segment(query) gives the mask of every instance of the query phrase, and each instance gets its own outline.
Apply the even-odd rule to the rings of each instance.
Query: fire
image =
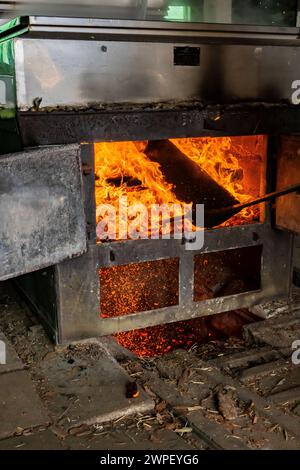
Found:
[[[243,183],[244,177],[244,170],[239,160],[235,154],[241,151],[245,159],[251,156],[245,147],[236,148],[233,143],[233,139],[229,137],[221,138],[211,138],[206,138],[172,139],[172,143],[187,155],[203,169],[218,183],[226,189],[238,200],[242,203],[250,201],[254,195],[246,194]],[[243,223],[249,223],[259,218],[259,206],[244,209],[238,215],[223,224],[224,226],[231,225],[239,225]]]
[[[159,165],[148,160],[146,155],[142,152],[142,143],[126,142],[101,143],[95,144],[95,168],[97,180],[96,183],[96,205],[107,202],[115,204],[121,196],[127,196],[128,200],[130,204],[141,202],[147,205],[158,203],[172,203],[177,202],[173,194],[171,185],[165,183],[163,175],[160,170]]]
[[[151,218],[156,217],[149,208],[154,204],[182,206],[182,200],[175,194],[177,186],[168,180],[159,162],[149,158],[148,141],[142,142],[109,142],[95,144],[96,206],[108,204],[116,208],[117,218],[117,226],[132,222],[132,218],[123,220],[119,212],[120,200],[127,198],[128,205],[142,204],[147,207]],[[264,180],[263,176],[266,141],[265,136],[250,136],[252,137],[200,138],[170,139],[172,152],[178,149],[183,158],[197,165],[215,182],[229,193],[236,200],[242,203],[260,195],[264,189]],[[156,261],[100,269],[101,303],[101,318],[116,317],[133,313],[149,311],[165,307],[178,305],[179,259],[167,259]],[[189,321],[157,326],[140,330],[120,333],[114,336],[119,343],[141,356],[152,356],[162,354],[180,347],[187,348],[219,337],[209,320],[201,318]],[[240,225],[257,221],[261,215],[259,206],[246,209],[223,224],[227,226]],[[162,228],[161,215],[158,219],[150,222],[158,225],[159,235]],[[140,231],[141,236],[149,234],[141,224]],[[125,238],[118,232],[112,240]],[[97,211],[97,224],[104,216]],[[203,261],[205,268],[211,270],[208,261]],[[170,226],[170,234],[174,227]],[[173,212],[174,217],[179,214]]]
[[[96,184],[96,208],[103,204],[108,204],[113,205],[117,210],[121,199],[126,197],[128,206],[132,206],[141,203],[149,208],[154,204],[181,205],[181,203],[175,196],[172,191],[172,185],[166,183],[158,163],[151,162],[143,152],[143,148],[147,145],[142,142],[119,142],[115,143],[101,143],[95,144],[95,162]],[[149,235],[143,231],[143,227],[140,228],[141,235]],[[97,223],[101,221],[101,216],[97,214]],[[117,218],[117,228],[119,225],[120,220]],[[158,221],[152,221],[153,226]],[[161,219],[157,224],[161,226]],[[176,217],[177,213],[172,216]]]
[[[161,233],[161,215],[155,216],[149,209],[154,204],[162,204],[178,207],[171,215],[172,217],[181,216],[183,203],[175,194],[174,185],[167,181],[159,163],[150,160],[146,152],[147,142],[133,142],[108,142],[95,144],[96,201],[96,206],[109,204],[117,209],[117,227],[121,226],[118,222],[128,224],[133,220],[134,216],[125,221],[119,220],[119,205],[123,198],[127,198],[127,204],[130,206],[141,203],[148,208],[152,226],[157,225],[159,233]],[[214,180],[240,202],[245,202],[260,194],[260,188],[258,183],[255,192],[245,189],[245,184],[247,177],[247,163],[253,156],[250,150],[245,145],[237,144],[239,138],[207,138],[197,138],[175,139],[169,140],[189,159],[194,162]],[[252,222],[259,219],[260,212],[258,207],[246,209],[222,225],[239,225]],[[142,224],[139,228],[141,236],[148,237],[148,225],[145,229]],[[264,136],[250,137],[257,140],[259,146]],[[97,224],[102,220],[103,214],[97,212]],[[122,239],[121,233],[116,233],[116,239]],[[169,230],[172,234],[172,225]],[[195,201],[187,201],[191,204]],[[159,220],[153,220],[156,216]]]

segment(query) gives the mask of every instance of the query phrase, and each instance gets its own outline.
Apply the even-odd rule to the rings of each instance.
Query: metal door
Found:
[[[0,156],[0,280],[4,280],[58,263],[66,259],[83,254],[87,249],[84,203],[79,145],[44,147],[13,154]]]

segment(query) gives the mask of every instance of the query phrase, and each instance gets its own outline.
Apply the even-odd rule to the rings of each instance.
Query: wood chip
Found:
[[[180,429],[175,429],[175,432],[181,434],[192,433],[193,431],[193,429],[189,427],[185,427]]]
[[[157,413],[161,413],[161,412],[165,411],[167,404],[164,400],[160,402],[155,406],[155,409]]]
[[[152,429],[152,426],[146,423],[143,423],[143,425],[145,428]]]
[[[191,376],[193,372],[192,369],[188,368],[186,368],[183,372],[177,383],[177,385],[179,389],[185,387],[188,383],[188,381]]]
[[[19,427],[17,427],[15,431],[15,435],[16,435],[18,436],[23,434],[24,430],[23,428]]]
[[[90,427],[84,424],[80,426],[72,428],[69,430],[69,434],[72,435],[77,436],[82,435],[82,434],[90,431]],[[92,433],[92,432],[93,431],[89,432]]]
[[[234,420],[237,418],[238,414],[236,403],[236,401],[231,391],[222,390],[217,393],[218,405],[219,411],[225,420]]]
[[[175,406],[172,408],[176,411],[192,412],[202,410],[206,409],[204,407],[199,405],[193,406],[181,405],[183,406],[178,405],[180,406]]]
[[[276,424],[268,430],[271,432],[274,432],[275,430],[280,429],[280,428],[279,424]]]
[[[163,416],[159,413],[157,413],[156,416],[158,422],[161,426],[164,422],[164,420]]]
[[[190,412],[202,410],[204,409],[204,407],[199,405],[195,405],[197,406],[191,406],[187,407],[187,411]]]
[[[143,387],[146,393],[152,398],[157,398],[156,394],[155,394],[147,384],[144,384]]]
[[[51,429],[54,434],[59,438],[61,439],[65,439],[68,434],[64,429],[58,426],[52,426]]]

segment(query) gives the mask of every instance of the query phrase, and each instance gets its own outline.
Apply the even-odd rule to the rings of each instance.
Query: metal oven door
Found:
[[[86,227],[81,166],[79,145],[44,147],[8,155],[0,156],[0,280],[4,280],[58,263],[68,258],[83,254],[87,250]]]
[[[280,151],[279,151],[277,171],[277,188],[280,189],[300,182],[300,136],[283,136],[281,139]],[[300,195],[299,192],[279,198],[276,204],[276,224],[278,228],[290,231],[296,234],[300,234]]]

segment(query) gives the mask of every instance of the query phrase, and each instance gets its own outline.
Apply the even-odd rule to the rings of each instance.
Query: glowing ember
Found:
[[[151,262],[147,262],[109,268],[104,268],[100,270],[101,305],[101,317],[113,317],[120,316],[132,313],[153,310],[169,306],[178,305],[179,259],[167,259]]]
[[[249,323],[258,320],[255,316],[251,314],[246,310],[234,311],[209,317],[199,318],[163,325],[156,326],[140,330],[136,330],[117,334],[115,337],[119,344],[133,352],[140,357],[152,357],[162,355],[177,349],[189,349],[195,345],[200,345],[211,341],[223,339],[230,337],[241,337],[244,326]]]
[[[208,331],[204,319],[194,319],[196,320],[185,321],[169,324],[156,326],[139,330],[135,330],[128,332],[120,333],[114,336],[119,344],[133,352],[140,357],[152,357],[165,354],[176,349],[188,349],[196,343],[200,344],[207,340]]]

